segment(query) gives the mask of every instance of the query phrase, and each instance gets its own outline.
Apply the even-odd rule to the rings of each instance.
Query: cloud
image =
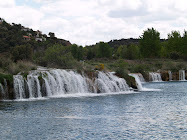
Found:
[[[13,0],[0,0],[0,8],[6,8],[13,7],[15,5],[15,1]]]
[[[149,13],[145,10],[143,9],[137,9],[135,10],[121,10],[111,11],[107,14],[111,17],[114,18],[124,18],[135,17],[144,16]]]
[[[81,16],[88,16],[95,15],[95,11],[96,13],[97,9],[95,9],[95,2],[92,0],[87,1],[83,0],[65,0],[61,1],[57,1],[52,3],[45,4],[41,7],[41,11],[47,14],[49,14],[55,16],[63,16],[67,17],[70,16],[74,17]]]
[[[19,0],[0,0],[0,16],[9,22],[20,23],[24,26],[32,28],[35,30],[39,29],[40,30],[47,34],[50,32],[54,32],[57,37],[69,40],[73,43],[78,43],[76,44],[83,45],[94,44],[99,41],[109,41],[113,39],[127,38],[134,37],[139,37],[146,28],[154,27],[161,33],[161,37],[165,37],[166,39],[168,33],[172,30],[176,30],[183,31],[187,23],[187,11],[186,7],[187,1],[183,0],[155,0],[157,1],[149,0],[82,0],[32,0],[28,2],[27,0],[16,2]]]
[[[35,29],[39,29],[41,18],[42,20],[43,15],[42,13],[32,8],[25,6],[15,6],[15,5],[11,7],[1,8],[0,9],[1,16],[4,18],[4,16],[6,21],[7,19],[7,22],[20,23],[25,26]]]

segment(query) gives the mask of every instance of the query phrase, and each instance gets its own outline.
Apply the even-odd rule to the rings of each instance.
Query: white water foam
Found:
[[[58,69],[50,69],[48,70],[44,69],[41,69],[30,72],[26,79],[21,74],[13,76],[14,80],[14,88],[16,100],[20,101],[24,101],[28,99],[30,100],[41,99],[44,97],[50,98],[57,97],[66,97],[74,95],[75,96],[87,96],[91,95],[91,97],[94,92],[94,96],[98,95],[98,92],[103,95],[106,94],[104,93],[109,94],[125,92],[127,93],[130,92],[130,89],[125,80],[125,79],[117,77],[112,73],[110,73],[98,72],[98,77],[94,77],[93,79],[89,79],[86,75],[77,73],[77,72],[70,70],[70,71]]]

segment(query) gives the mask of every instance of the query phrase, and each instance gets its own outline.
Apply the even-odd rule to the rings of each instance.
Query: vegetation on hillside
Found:
[[[63,69],[94,70],[108,70],[115,71],[119,76],[124,77],[126,76],[127,72],[136,72],[155,71],[159,69],[175,71],[179,69],[186,69],[187,64],[186,60],[187,56],[187,33],[185,30],[182,37],[178,31],[173,31],[168,34],[168,39],[164,40],[160,39],[160,32],[153,28],[149,28],[143,32],[139,39],[133,39],[118,41],[113,41],[108,43],[102,42],[96,43],[98,44],[83,47],[75,44],[72,44],[68,41],[61,39],[56,38],[54,33],[50,32],[48,36],[40,32],[42,31],[34,31],[31,29],[26,28],[20,24],[9,24],[5,21],[0,23],[0,73],[11,74],[15,74],[21,71],[27,71],[31,70],[36,69],[37,65],[48,67],[63,68]]]

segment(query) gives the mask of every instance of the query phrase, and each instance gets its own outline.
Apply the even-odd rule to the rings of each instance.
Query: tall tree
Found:
[[[33,50],[30,45],[19,45],[21,46],[17,46],[13,48],[12,49],[11,53],[14,61],[23,60],[32,60],[33,52]]]
[[[182,40],[182,47],[181,52],[184,58],[186,59],[187,57],[187,31],[184,31],[184,32]]]
[[[100,42],[98,48],[97,56],[101,58],[105,58],[103,57],[107,58],[110,58],[112,56],[112,52],[111,48],[108,43]]]
[[[169,34],[168,35],[168,51],[171,52],[175,52],[173,51],[179,52],[181,48],[180,48],[182,44],[181,45],[182,41],[182,38],[180,34],[181,33],[177,31],[173,31]]]
[[[160,41],[160,33],[156,30],[153,28],[149,29],[151,28],[149,28],[143,32],[142,36],[140,36],[140,47],[141,55],[145,58],[150,58],[159,57],[160,55],[161,48]]]
[[[167,50],[169,54],[169,57],[173,59],[178,59],[181,55],[182,49],[181,51],[182,47],[182,38],[179,31],[173,31],[169,34],[168,35],[168,41]]]
[[[71,53],[68,47],[66,46],[64,46],[56,44],[52,46],[51,46],[46,49],[44,58],[45,60],[48,64],[48,65],[55,66],[59,66],[63,68],[72,68],[75,63],[76,62]]]

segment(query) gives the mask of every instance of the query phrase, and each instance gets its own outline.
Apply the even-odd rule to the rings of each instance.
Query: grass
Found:
[[[35,64],[30,61],[22,60],[15,62],[12,61],[10,57],[6,56],[1,56],[0,59],[0,73],[8,74],[13,75],[14,75],[20,72],[25,71],[35,70],[38,67]]]
[[[173,72],[177,72],[177,71],[182,69],[186,70],[187,68],[187,62],[183,60],[179,60],[163,59],[140,59],[138,60],[123,60],[127,63],[127,67],[125,68],[128,72],[135,73],[145,73],[150,71],[165,70],[170,70]],[[88,65],[93,69],[100,64],[104,64],[106,70],[112,71],[116,71],[116,70],[118,66],[118,60],[111,59],[113,60],[105,59],[93,59],[95,60],[86,61],[87,65]]]

